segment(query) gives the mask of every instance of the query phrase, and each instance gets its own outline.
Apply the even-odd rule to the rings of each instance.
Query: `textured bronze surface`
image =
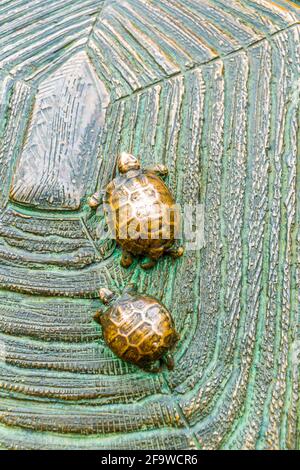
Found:
[[[169,253],[173,257],[180,257],[183,253],[183,248],[171,249],[180,226],[180,213],[169,190],[160,177],[169,174],[165,165],[157,165],[144,170],[140,169],[140,162],[133,156],[124,152],[118,158],[118,167],[120,174],[107,186],[104,198],[105,212],[111,232],[123,250],[121,261],[121,265],[127,268],[133,263],[133,256],[148,256],[149,260],[140,265],[145,269],[153,267],[158,259],[165,253]],[[98,192],[89,201],[90,207],[97,207]]]
[[[159,360],[163,360],[169,369],[173,369],[173,361],[168,353],[179,339],[179,335],[176,333],[173,321],[169,311],[158,300],[151,296],[138,294],[135,287],[131,286],[130,288],[125,289],[124,293],[117,299],[113,299],[112,294],[107,289],[100,291],[100,296],[104,304],[111,304],[109,309],[104,312],[99,311],[95,316],[95,320],[101,324],[105,341],[115,354],[122,359],[137,365],[142,368],[158,372],[161,366],[150,364]]]

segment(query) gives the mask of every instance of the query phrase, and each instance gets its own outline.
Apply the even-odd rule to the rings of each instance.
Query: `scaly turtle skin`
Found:
[[[99,311],[95,316],[95,320],[102,325],[104,339],[107,344],[114,353],[122,359],[149,371],[156,372],[161,369],[161,362],[165,362],[168,368],[172,369],[174,365],[173,360],[168,352],[175,344],[178,340],[179,336],[175,330],[172,318],[168,310],[159,301],[152,297],[143,295],[137,293],[135,286],[130,285],[119,298],[116,298],[112,292],[104,288],[100,290],[100,298],[104,304],[110,304],[109,308],[104,312]],[[159,362],[159,365],[154,364]]]
[[[121,263],[122,267],[129,267],[133,261],[133,256],[147,256],[148,260],[141,265],[145,269],[152,267],[163,253],[167,253],[174,257],[180,257],[183,253],[183,248],[172,249],[180,223],[180,214],[171,193],[160,176],[166,176],[168,172],[164,165],[159,165],[146,169],[141,169],[139,161],[133,156],[123,152],[118,160],[119,175],[107,186],[103,201],[105,214],[109,227],[117,242],[123,248]],[[100,203],[98,192],[89,201],[90,207],[97,207]]]

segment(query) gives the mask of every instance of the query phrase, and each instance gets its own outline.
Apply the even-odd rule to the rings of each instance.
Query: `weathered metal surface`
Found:
[[[299,159],[299,86],[300,50],[299,5],[283,0],[153,0],[99,1],[91,0],[13,1],[0,3],[0,229],[1,235],[0,250],[0,448],[29,449],[177,448],[292,449],[300,446],[297,440],[297,410],[299,406]],[[136,263],[127,271],[119,266],[120,250],[103,250],[103,241],[97,239],[96,220],[87,207],[87,195],[106,186],[113,176],[116,156],[121,150],[142,156],[142,164],[164,163],[171,170],[168,182],[178,202],[204,203],[206,244],[200,252],[188,252],[175,264],[164,257],[151,272],[144,273]],[[147,374],[116,358],[99,338],[100,329],[92,319],[98,307],[97,290],[101,285],[119,291],[132,279],[138,282],[139,290],[155,295],[170,309],[182,338],[176,351],[174,372]]]

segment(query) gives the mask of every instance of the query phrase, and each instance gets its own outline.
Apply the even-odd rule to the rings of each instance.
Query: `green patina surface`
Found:
[[[298,2],[259,0],[159,0],[104,1],[100,0],[28,1],[0,4],[0,449],[221,449],[299,449],[299,228],[299,150],[300,10]],[[180,204],[204,204],[205,246],[199,251],[187,251],[181,260],[161,259],[151,272],[144,272],[136,262],[128,271],[119,266],[120,252],[109,240],[98,239],[97,227],[103,222],[101,213],[93,214],[87,206],[87,197],[110,182],[120,150],[139,155],[143,164],[165,163],[169,169],[168,184]],[[96,294],[102,285],[121,292],[128,282],[136,281],[139,289],[160,299],[172,311],[181,339],[175,352],[176,369],[150,375],[117,359],[105,345],[93,316],[100,304]]]

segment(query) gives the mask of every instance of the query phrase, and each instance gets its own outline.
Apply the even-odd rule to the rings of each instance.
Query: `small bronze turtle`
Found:
[[[103,304],[110,306],[105,312],[98,311],[94,318],[102,326],[104,339],[107,344],[110,348],[117,356],[126,361],[134,364],[145,370],[153,372],[157,372],[161,369],[163,362],[171,370],[174,366],[174,362],[169,351],[173,348],[179,337],[178,333],[176,332],[172,318],[168,310],[156,298],[146,295],[142,295],[137,292],[135,285],[130,284],[123,292],[120,297],[115,296],[109,289],[105,288],[100,289],[100,298]]]
[[[147,257],[141,265],[145,270],[152,267],[165,252],[175,258],[181,256],[184,251],[182,247],[172,248],[180,226],[180,213],[170,192],[161,178],[169,174],[165,165],[158,165],[144,169],[140,169],[140,163],[133,155],[123,152],[118,159],[119,174],[106,188],[103,200],[101,202],[101,193],[95,193],[89,200],[89,205],[94,208],[103,202],[105,215],[109,228],[117,242],[122,248],[121,266],[128,267],[132,264],[134,256]]]

